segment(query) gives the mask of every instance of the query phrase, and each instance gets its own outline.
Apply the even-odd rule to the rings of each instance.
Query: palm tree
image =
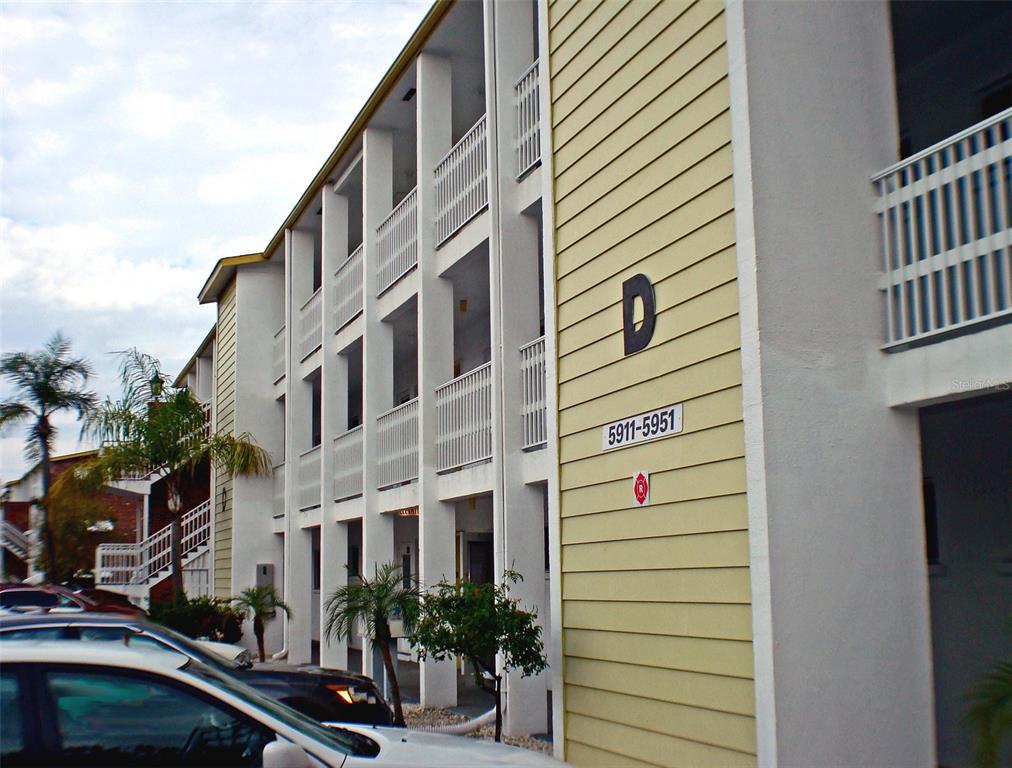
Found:
[[[391,616],[399,614],[406,626],[411,626],[417,617],[420,592],[417,582],[411,577],[402,575],[400,565],[387,563],[377,568],[372,579],[363,577],[336,590],[327,600],[324,607],[326,616],[325,633],[327,638],[345,638],[350,640],[356,621],[360,624],[371,644],[381,652],[393,700],[396,725],[405,726],[400,691],[390,649],[392,637],[389,623]]]
[[[253,629],[257,642],[260,662],[266,662],[265,644],[264,640],[265,620],[271,617],[277,609],[282,609],[290,618],[291,612],[289,607],[277,594],[273,585],[264,585],[245,589],[233,600],[238,610],[247,616],[253,615]]]
[[[70,341],[57,331],[40,352],[18,352],[5,354],[0,360],[0,373],[14,388],[14,397],[0,403],[0,428],[26,421],[30,423],[25,455],[32,461],[40,461],[43,497],[36,502],[41,512],[41,522],[47,567],[50,573],[56,562],[54,538],[47,511],[50,483],[50,457],[56,430],[50,418],[56,413],[65,410],[75,411],[79,419],[87,417],[97,403],[96,395],[85,387],[93,372],[91,365],[84,358],[72,357]]]
[[[171,576],[174,599],[179,600],[183,595],[181,532],[182,501],[180,491],[181,480],[204,462],[210,461],[220,473],[228,475],[268,475],[271,471],[270,455],[247,433],[236,435],[210,433],[203,407],[186,388],[168,387],[157,359],[133,349],[121,354],[120,376],[124,393],[120,400],[106,399],[85,421],[85,431],[104,443],[98,457],[61,477],[61,482],[76,483],[97,492],[102,486],[121,478],[137,474],[162,476],[165,482],[167,503],[171,518],[170,540]]]
[[[975,748],[975,762],[978,768],[997,768],[1004,743],[1012,737],[1012,660],[995,663],[982,678],[971,693],[971,706],[968,713],[968,718],[972,726]],[[1006,624],[1012,633],[1012,615]]]

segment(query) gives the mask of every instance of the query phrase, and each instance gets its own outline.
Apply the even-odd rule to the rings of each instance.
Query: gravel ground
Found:
[[[409,728],[421,726],[436,726],[460,723],[468,720],[464,716],[439,708],[423,708],[417,705],[407,705],[403,707],[406,723]],[[552,745],[547,742],[529,737],[515,737],[503,736],[503,742],[512,745],[548,754],[552,754]],[[494,724],[483,727],[467,736],[489,741],[494,741]]]

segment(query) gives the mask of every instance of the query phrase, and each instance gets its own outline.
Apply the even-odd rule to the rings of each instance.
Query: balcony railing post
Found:
[[[383,488],[411,481],[418,477],[418,399],[416,398],[377,417],[377,488]]]
[[[335,295],[334,330],[339,330],[361,313],[363,306],[363,246],[361,244],[334,273]]]
[[[378,258],[377,293],[381,293],[391,286],[417,264],[417,187],[409,192],[378,227],[376,239]]]
[[[280,329],[275,333],[273,341],[273,362],[274,382],[276,383],[282,379],[285,375],[285,334],[286,328],[283,324]]]
[[[450,381],[436,389],[437,435],[437,471],[442,472],[490,459],[492,452],[491,419],[491,363],[487,363]]]
[[[517,179],[521,178],[541,161],[540,144],[539,62],[535,61],[516,82],[514,86],[514,96],[516,116]]]
[[[333,497],[335,501],[356,497],[361,495],[363,491],[363,428],[359,426],[348,431],[334,439],[334,480]]]
[[[435,167],[436,219],[435,225],[437,247],[447,240],[488,205],[487,173],[487,141],[486,118],[484,114],[478,121]]]

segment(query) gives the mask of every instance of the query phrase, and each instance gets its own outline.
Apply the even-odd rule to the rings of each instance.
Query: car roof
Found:
[[[40,612],[31,613],[7,614],[0,615],[0,629],[26,625],[32,625],[53,624],[57,625],[78,624],[94,624],[137,625],[150,626],[150,622],[144,620],[140,613],[136,617],[123,614],[96,612],[74,613],[52,613]]]
[[[70,643],[63,641],[11,640],[0,645],[0,664],[25,663],[87,664],[140,670],[167,671],[178,670],[190,661],[189,657],[172,651],[152,648],[129,648],[116,643]]]

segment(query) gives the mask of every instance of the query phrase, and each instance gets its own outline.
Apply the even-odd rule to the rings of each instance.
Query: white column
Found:
[[[299,309],[311,293],[312,278],[313,237],[310,233],[288,230],[288,262],[292,288],[302,285],[303,291],[292,290],[292,313],[288,327],[288,341],[291,351],[289,369],[286,379],[286,465],[285,599],[292,608],[292,615],[288,621],[288,660],[292,663],[305,663],[311,660],[311,579],[312,545],[310,532],[299,528],[299,459],[301,454],[312,446],[310,433],[312,400],[310,384],[299,377]]]
[[[392,179],[393,158],[392,135],[386,131],[368,128],[363,133],[363,277],[364,281],[363,300],[364,335],[363,342],[363,448],[364,452],[363,483],[362,574],[371,578],[378,564],[389,562],[392,558],[393,536],[393,521],[380,513],[377,488],[377,440],[376,417],[393,406],[393,342],[391,329],[379,316],[376,276],[378,272],[376,228],[391,211],[393,198]],[[363,672],[373,676],[373,657],[368,640],[363,645]]]
[[[347,361],[335,347],[334,326],[335,296],[334,273],[348,256],[348,199],[335,193],[330,185],[325,185],[322,191],[322,278],[323,282],[322,309],[323,318],[322,365],[322,401],[321,406],[322,428],[321,460],[322,472],[321,495],[322,509],[320,535],[321,579],[320,602],[320,664],[324,667],[346,669],[347,665],[347,641],[343,639],[328,640],[324,631],[326,620],[325,605],[328,598],[340,586],[346,583],[347,525],[332,522],[333,490],[335,467],[333,447],[335,438],[343,432],[347,424]]]
[[[498,580],[506,569],[518,570],[524,580],[511,588],[524,609],[545,613],[544,566],[544,512],[541,488],[524,484],[521,468],[523,438],[520,417],[523,397],[519,347],[539,336],[538,267],[538,228],[536,219],[521,215],[515,171],[515,121],[512,84],[533,62],[533,4],[525,2],[498,4],[485,0],[486,86],[488,97],[488,128],[491,234],[489,244],[489,263],[493,375],[492,381],[494,466],[493,518],[495,533],[495,573]],[[518,671],[507,675],[505,733],[515,735],[547,731],[546,674],[524,678]]]
[[[445,59],[422,52],[417,60],[418,253],[419,257],[418,334],[419,448],[419,575],[424,585],[432,586],[444,578],[452,580],[455,576],[455,511],[453,505],[439,501],[436,470],[436,414],[434,390],[453,376],[453,292],[451,283],[439,277],[436,269],[435,206],[434,171],[436,164],[451,147],[451,64]],[[456,704],[456,684],[455,665],[451,662],[438,663],[429,661],[420,664],[420,683],[421,703],[426,706],[452,706]]]

